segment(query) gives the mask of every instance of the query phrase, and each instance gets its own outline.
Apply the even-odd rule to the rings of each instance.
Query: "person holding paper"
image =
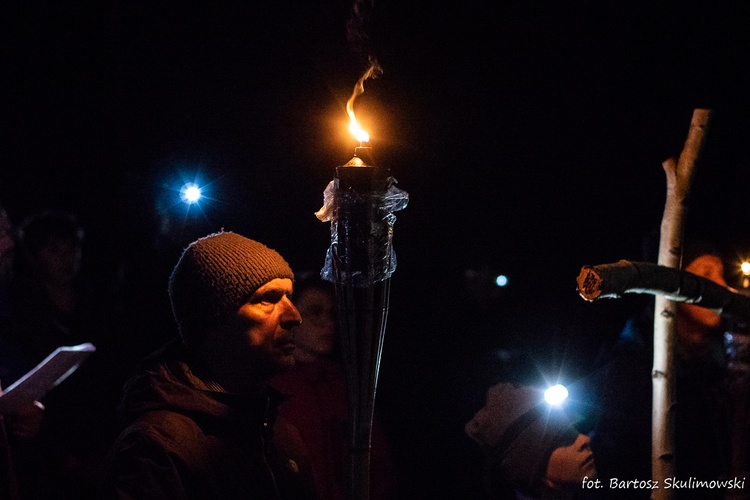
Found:
[[[16,328],[15,312],[12,304],[10,287],[14,274],[14,262],[16,243],[16,229],[4,207],[0,203],[0,386],[7,386],[22,376],[28,367],[25,362],[21,350],[13,341],[12,331]],[[22,443],[33,439],[39,432],[43,419],[44,406],[39,401],[31,401],[10,412],[0,412],[0,497],[12,500],[20,499],[21,495],[13,453],[14,443]]]

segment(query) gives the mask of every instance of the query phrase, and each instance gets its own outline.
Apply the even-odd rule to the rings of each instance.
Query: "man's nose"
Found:
[[[280,318],[280,323],[283,328],[288,330],[300,325],[303,322],[300,314],[296,307],[287,296],[283,296],[281,303],[281,306],[284,308]]]
[[[588,435],[584,434],[579,434],[577,441],[578,448],[580,451],[590,449],[590,439]]]

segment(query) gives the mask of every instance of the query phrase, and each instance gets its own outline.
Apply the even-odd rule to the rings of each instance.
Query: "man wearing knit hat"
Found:
[[[281,499],[314,498],[310,470],[296,429],[275,418],[277,405],[283,397],[266,384],[274,373],[294,366],[292,329],[302,322],[299,313],[290,300],[294,276],[287,262],[276,252],[262,244],[231,232],[219,232],[194,241],[185,249],[170,277],[168,291],[180,336],[141,362],[134,377],[125,385],[119,411],[124,428],[109,454],[103,494],[109,498],[229,499],[234,498]]]
[[[596,480],[597,473],[588,437],[575,429],[570,418],[563,409],[549,406],[544,402],[543,392],[535,387],[502,382],[493,386],[488,390],[486,403],[465,426],[465,433],[480,445],[485,455],[485,480],[488,493],[495,495],[510,488],[515,490],[517,498],[529,499],[533,498],[556,499],[586,498],[587,492],[582,489],[583,479]]]

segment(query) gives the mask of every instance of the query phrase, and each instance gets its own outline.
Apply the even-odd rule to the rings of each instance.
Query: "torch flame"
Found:
[[[376,60],[371,60],[369,68],[356,83],[353,92],[346,105],[346,109],[350,119],[349,129],[357,140],[361,143],[369,142],[369,136],[367,132],[363,130],[356,119],[353,108],[355,99],[364,92],[364,81],[370,78],[374,78],[378,76],[383,72]]]
[[[351,121],[348,127],[350,131],[354,136],[360,143],[366,143],[370,141],[369,135],[359,124],[356,120],[353,113],[350,113],[350,117]]]

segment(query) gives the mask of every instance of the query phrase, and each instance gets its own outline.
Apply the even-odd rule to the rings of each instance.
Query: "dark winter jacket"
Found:
[[[103,492],[105,497],[123,499],[301,499],[314,498],[310,469],[296,429],[281,421],[275,422],[276,406],[283,397],[271,388],[261,397],[252,399],[235,394],[212,390],[191,372],[186,355],[179,343],[173,342],[146,360],[137,373],[125,386],[119,412],[125,427],[109,454]]]

